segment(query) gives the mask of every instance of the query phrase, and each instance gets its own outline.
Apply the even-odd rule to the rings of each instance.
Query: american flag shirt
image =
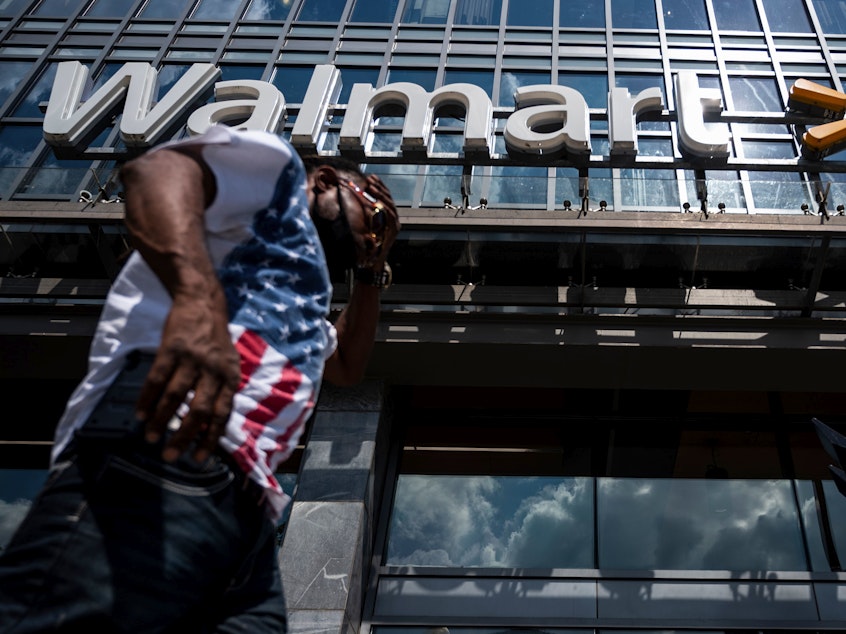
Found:
[[[206,134],[160,147],[201,146],[203,158],[216,177],[217,196],[205,213],[207,244],[226,294],[230,318],[230,333],[241,358],[241,381],[234,399],[233,412],[220,442],[252,480],[264,487],[271,515],[278,519],[290,498],[282,491],[274,475],[277,466],[294,450],[319,392],[324,362],[335,350],[338,335],[327,319],[331,298],[331,286],[321,244],[309,214],[304,167],[289,143],[275,135],[214,125]],[[119,372],[127,355],[134,350],[155,352],[171,303],[168,293],[137,251],[130,257],[110,290],[91,348],[88,374],[72,395],[58,427],[53,453],[55,459]]]

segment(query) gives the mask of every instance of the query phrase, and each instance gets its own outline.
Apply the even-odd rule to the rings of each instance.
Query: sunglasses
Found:
[[[359,199],[363,207],[368,214],[368,225],[371,233],[371,237],[374,241],[377,249],[381,247],[387,223],[387,216],[382,202],[377,199],[350,180],[351,181],[339,181],[339,184],[354,193]]]

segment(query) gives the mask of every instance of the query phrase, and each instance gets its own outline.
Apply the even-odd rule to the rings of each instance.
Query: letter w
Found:
[[[117,72],[83,103],[81,99],[90,86],[88,69],[77,61],[61,62],[58,66],[43,125],[44,138],[52,145],[76,146],[85,141],[99,127],[105,126],[123,100],[124,104],[120,127],[121,137],[128,146],[148,146],[154,144],[175,122],[177,117],[184,113],[190,105],[209,90],[221,71],[211,64],[194,64],[173,86],[160,101],[154,104],[158,89],[157,72],[151,65],[141,62],[130,62],[123,65]]]

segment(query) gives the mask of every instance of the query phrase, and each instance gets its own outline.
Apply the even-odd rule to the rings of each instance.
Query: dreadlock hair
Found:
[[[365,176],[357,163],[347,158],[336,156],[321,156],[313,154],[300,156],[308,175],[321,166],[329,166],[340,172],[344,172],[364,179]]]

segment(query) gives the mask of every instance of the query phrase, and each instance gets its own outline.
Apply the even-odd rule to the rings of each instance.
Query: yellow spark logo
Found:
[[[821,158],[846,142],[846,122],[843,118],[846,108],[846,94],[805,79],[798,79],[791,88],[788,104],[788,110],[828,120],[828,122],[812,127],[802,135],[802,143],[805,152],[816,158]]]

